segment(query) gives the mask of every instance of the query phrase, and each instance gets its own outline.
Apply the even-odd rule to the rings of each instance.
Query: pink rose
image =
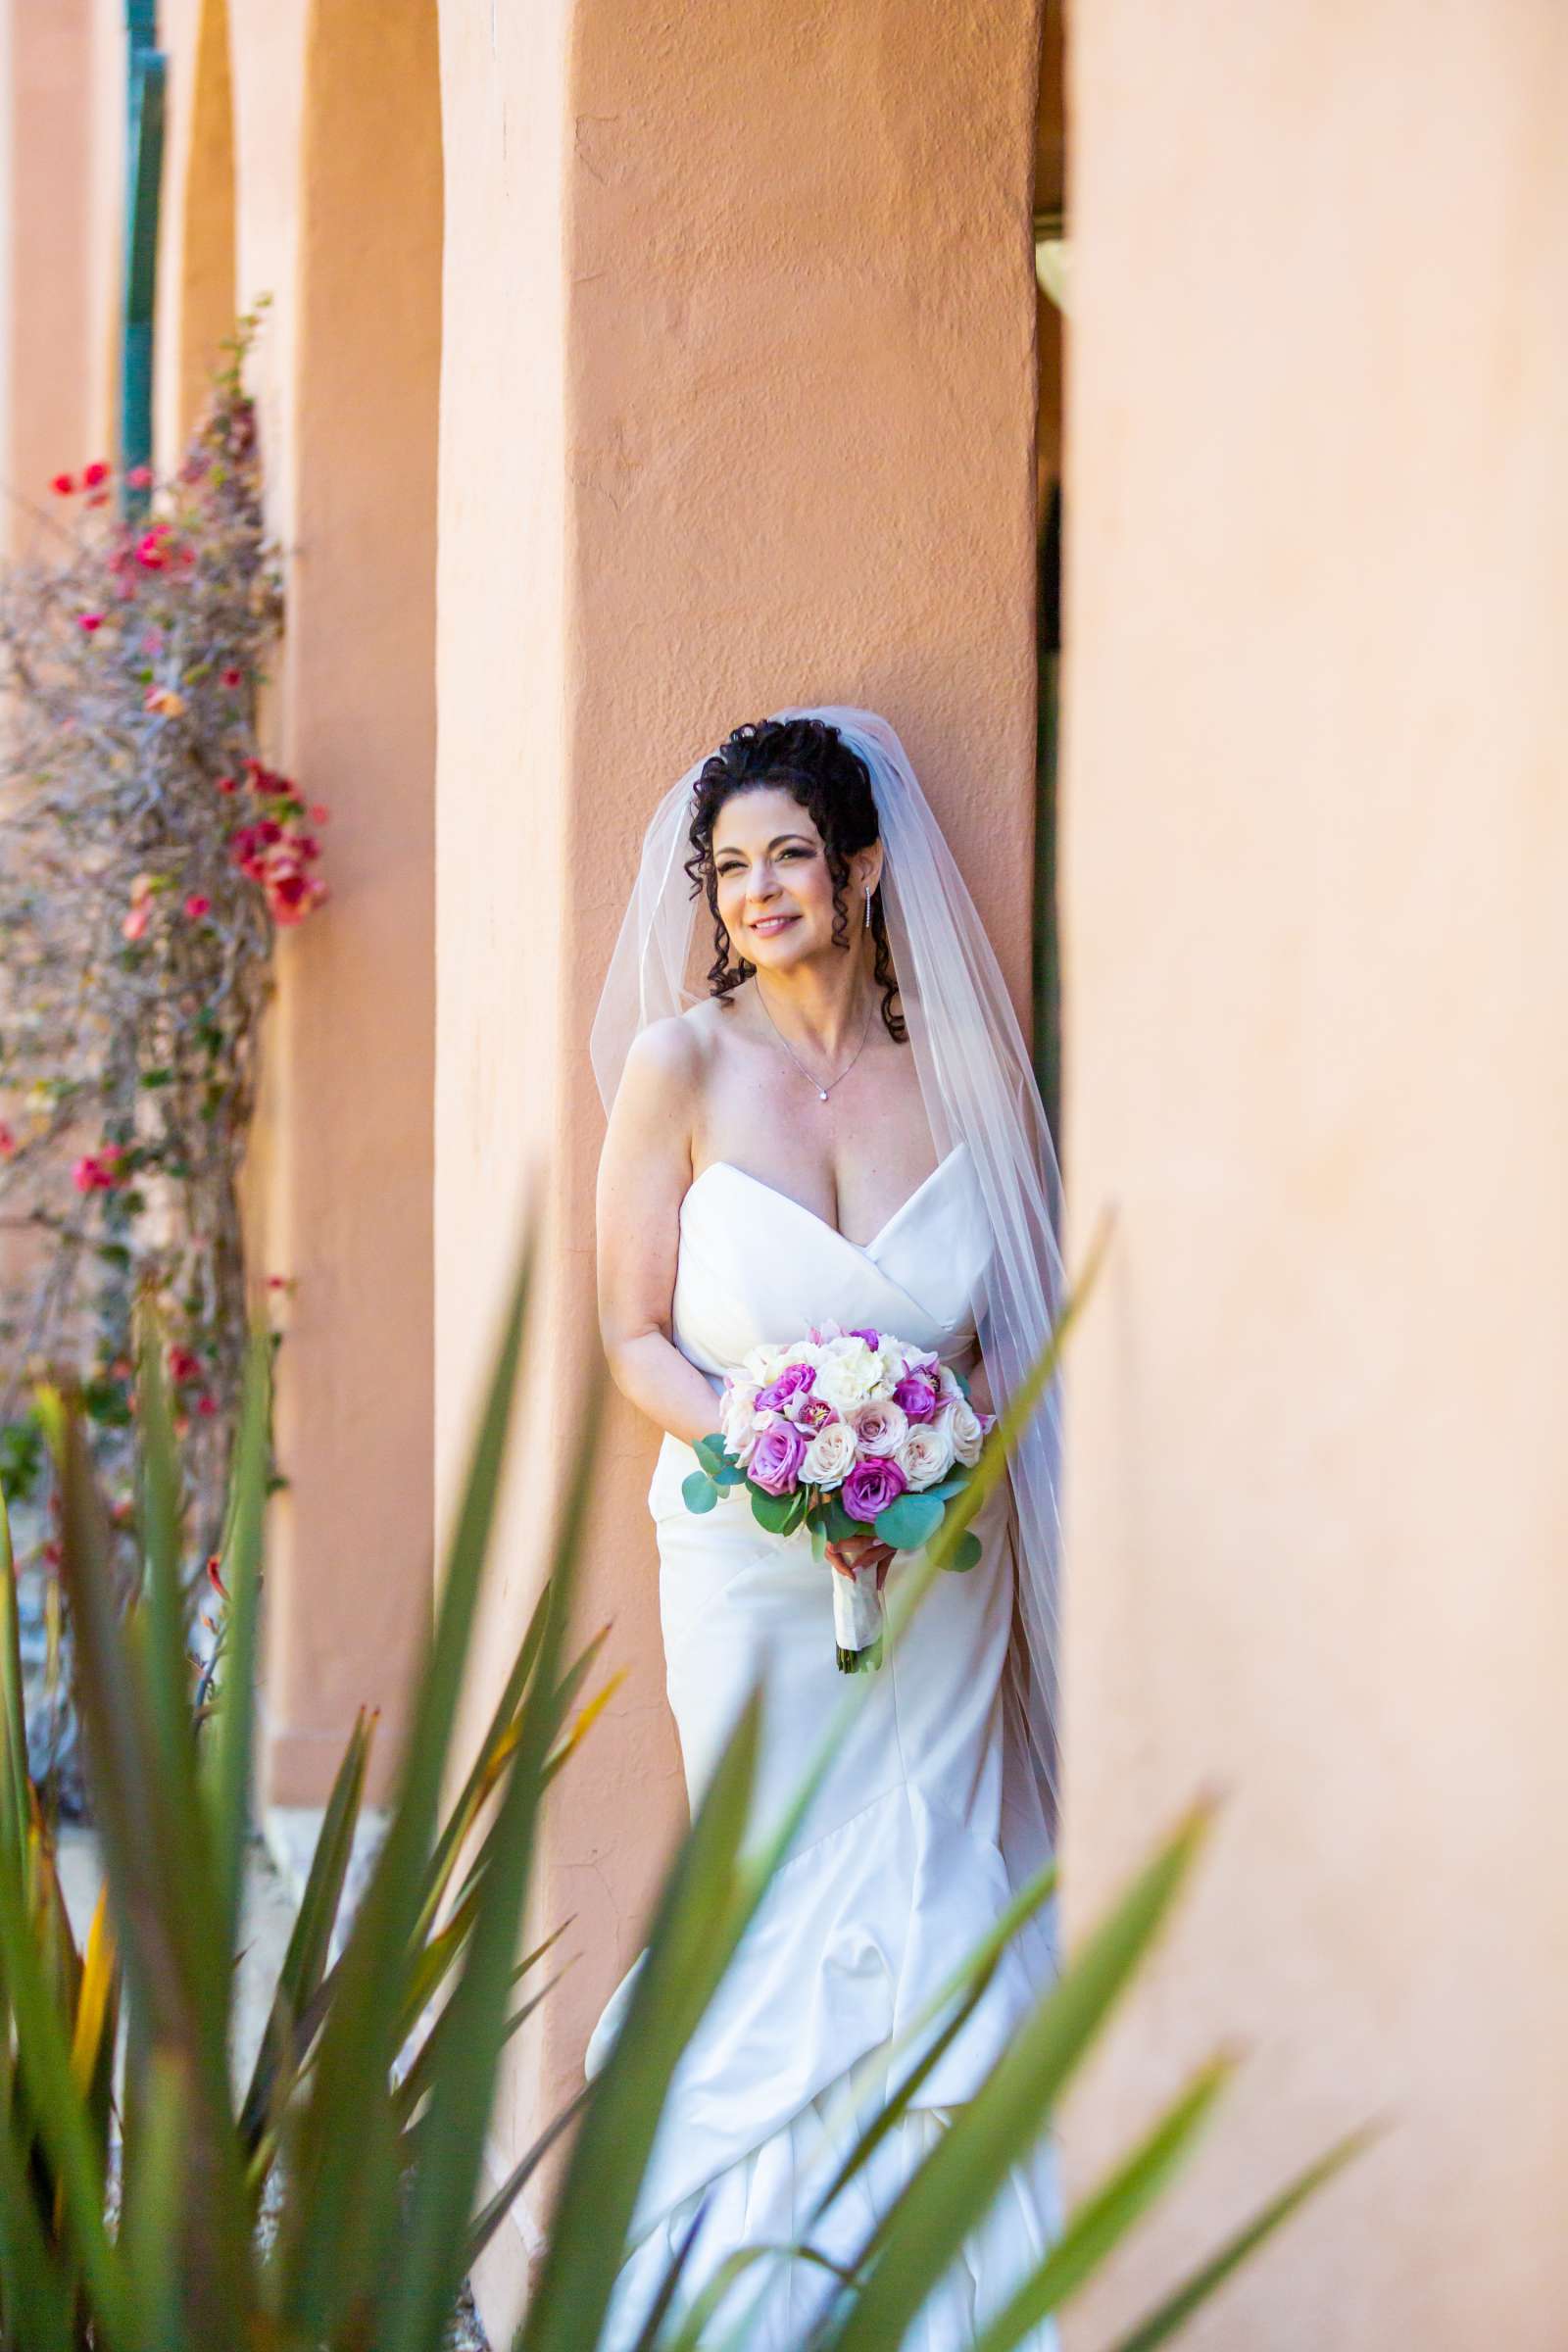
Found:
[[[769,1494],[778,1495],[796,1489],[799,1470],[806,1451],[806,1441],[799,1430],[786,1420],[776,1420],[764,1429],[759,1437],[748,1467],[750,1480]]]
[[[864,1455],[891,1456],[907,1434],[908,1421],[899,1404],[891,1399],[876,1399],[856,1408],[847,1415],[856,1433],[858,1448]]]
[[[910,1423],[924,1423],[932,1420],[937,1408],[937,1390],[934,1382],[925,1373],[908,1373],[895,1385],[893,1396]]]
[[[904,1472],[892,1458],[880,1456],[858,1462],[845,1480],[839,1494],[843,1506],[850,1516],[868,1525],[905,1491],[907,1483]]]

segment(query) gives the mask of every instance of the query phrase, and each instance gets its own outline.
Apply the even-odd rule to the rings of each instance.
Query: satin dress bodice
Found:
[[[761,1340],[800,1335],[811,1323],[831,1315],[849,1329],[860,1323],[890,1329],[949,1358],[973,1354],[978,1306],[991,1249],[970,1154],[960,1142],[864,1245],[854,1244],[796,1200],[722,1159],[707,1165],[682,1201],[672,1322],[675,1345],[710,1375],[720,1375]]]

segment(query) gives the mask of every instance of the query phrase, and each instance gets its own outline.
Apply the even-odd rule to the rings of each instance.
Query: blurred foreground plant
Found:
[[[161,1346],[150,1327],[140,1349],[139,1592],[120,1610],[77,1400],[45,1399],[64,1496],[63,1551],[108,1893],[78,1955],[60,1899],[49,1834],[25,1776],[10,1559],[0,1577],[0,2340],[17,2352],[437,2352],[465,2273],[555,2138],[578,2121],[520,2344],[524,2352],[591,2352],[601,2340],[614,2274],[673,2071],[808,1809],[834,1748],[826,1742],[781,1824],[749,1847],[759,1701],[742,1715],[664,1882],[634,1991],[605,2069],[547,2128],[489,2203],[476,2212],[483,2143],[504,2045],[543,1993],[513,2003],[549,1944],[515,1960],[545,1790],[609,1690],[573,1714],[603,1637],[569,1653],[567,1634],[602,1401],[602,1376],[587,1396],[541,1597],[456,1805],[440,1823],[439,1803],[498,1495],[534,1256],[530,1241],[504,1322],[383,1847],[336,1962],[328,1960],[364,1782],[369,1727],[356,1727],[333,1792],[259,2056],[239,2095],[229,2082],[232,1983],[248,1813],[266,1464],[269,1344],[253,1340],[224,1552],[230,1613],[220,1690],[197,1738],[178,1565],[177,1462]],[[1063,1973],[861,2251],[814,2340],[826,2352],[879,2352],[897,2342],[1016,2159],[1050,2127],[1055,2100],[1155,1936],[1200,1844],[1211,1805],[1195,1805]],[[1223,2053],[1203,2066],[1127,2162],[1076,2211],[1036,2275],[983,2336],[981,2352],[1006,2352],[1073,2292],[1171,2178],[1234,2062]],[[841,2193],[974,2005],[1006,1940],[1052,1891],[1051,1869],[1021,1892],[919,2025],[941,2025],[817,2208]],[[679,2257],[644,2335],[648,2352],[747,2341],[722,2298],[754,2265],[809,2249],[745,2249],[681,2312]],[[1355,2134],[1291,2184],[1118,2350],[1158,2344],[1362,2137]],[[1004,1451],[1054,1366],[1074,1299],[1028,1390],[1012,1401],[944,1540],[955,1543],[1004,1468]],[[262,2251],[255,2225],[274,2168],[282,2206],[272,2246]],[[115,2116],[121,2137],[118,2221],[110,2221]],[[124,2048],[119,2099],[112,2097],[117,2023]],[[851,1683],[839,1723],[853,1722],[861,1685]],[[896,1644],[918,1592],[888,1628]]]

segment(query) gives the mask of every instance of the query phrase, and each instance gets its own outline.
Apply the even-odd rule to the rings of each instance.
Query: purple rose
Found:
[[[907,1483],[905,1473],[891,1457],[880,1456],[859,1460],[848,1475],[839,1491],[843,1507],[850,1516],[868,1525],[905,1491]]]
[[[860,1337],[870,1348],[875,1349],[880,1347],[880,1335],[876,1330],[862,1327],[853,1329],[847,1336]]]
[[[926,1423],[934,1417],[937,1407],[937,1391],[935,1383],[923,1374],[911,1372],[898,1382],[893,1392],[894,1399],[903,1409],[910,1423]]]
[[[786,1420],[772,1422],[760,1436],[747,1468],[749,1479],[768,1494],[778,1495],[793,1490],[798,1485],[798,1472],[805,1455],[807,1442],[799,1430]]]
[[[809,1390],[814,1383],[815,1369],[809,1362],[799,1361],[790,1365],[773,1381],[760,1391],[755,1401],[757,1408],[783,1411],[789,1399],[801,1392]]]

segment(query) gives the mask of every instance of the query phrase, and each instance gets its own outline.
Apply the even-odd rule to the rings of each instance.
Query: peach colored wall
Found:
[[[3,438],[0,442],[0,551],[18,555],[32,541],[36,511],[50,509],[49,478],[93,458],[87,391],[88,178],[90,150],[91,19],[89,0],[59,0],[43,11],[27,0],[6,0],[4,242]]]
[[[90,150],[88,158],[87,343],[88,430],[96,456],[111,457],[118,447],[123,304],[122,299],[125,240],[126,105],[127,47],[122,0],[90,0],[91,77],[81,95],[90,104]]]
[[[268,1794],[277,1803],[320,1801],[357,1703],[381,1705],[377,1787],[388,1779],[410,1663],[430,1607],[432,1315],[433,866],[435,461],[440,354],[442,172],[435,0],[388,12],[369,1],[318,0],[305,27],[292,307],[291,454],[282,505],[293,548],[288,633],[279,679],[280,749],[290,771],[329,804],[330,906],[283,947],[270,1038],[270,1130],[262,1228],[268,1263],[298,1280],[281,1365],[276,1437],[290,1485],[273,1513],[268,1660]]]
[[[161,0],[160,42],[176,64],[169,78],[160,251],[160,295],[155,321],[155,440],[161,464],[172,464],[192,430],[236,315],[236,201],[233,108],[227,0]]]
[[[733,724],[789,699],[864,700],[896,719],[942,813],[1021,999],[1026,985],[1033,715],[1034,302],[1029,209],[1037,76],[1031,9],[922,8],[919,73],[910,73],[908,11],[886,0],[798,24],[754,1],[667,21],[656,45],[634,5],[578,5],[564,68],[553,18],[507,28],[449,8],[443,23],[449,152],[447,374],[443,419],[437,1250],[438,1412],[444,1499],[511,1246],[520,1163],[546,1153],[552,1247],[539,1350],[551,1385],[522,1414],[529,1490],[563,1465],[575,1382],[599,1353],[593,1302],[593,1184],[603,1121],[586,1055],[587,1027],[648,813],[672,776]],[[580,1962],[516,2060],[496,2119],[497,2163],[575,2087],[587,2026],[638,1944],[642,1906],[681,1806],[662,1685],[647,1487],[657,1434],[617,1402],[610,1421],[584,1625],[612,1614],[612,1653],[631,1680],[565,1778],[538,1897],[541,1921],[575,1913]],[[486,2265],[480,2288],[498,2341],[514,2308],[535,2209],[526,2205]],[[539,1564],[521,1479],[509,1521],[502,1625],[514,1641]]]
[[[1074,308],[1068,354],[1065,844],[1069,1190],[1079,1249],[1106,1198],[1120,1201],[1119,1238],[1072,1358],[1064,1887],[1074,1936],[1202,1779],[1231,1791],[1190,1906],[1067,2118],[1075,2186],[1083,2187],[1222,2035],[1244,2034],[1251,2055],[1198,2162],[1066,2336],[1088,2352],[1337,2133],[1377,2109],[1397,2126],[1231,2285],[1191,2344],[1273,2352],[1556,2351],[1568,2312],[1568,1967],[1565,1395],[1568,903],[1568,555],[1562,528],[1568,391],[1568,18],[1548,0],[1436,19],[1413,0],[1371,0],[1351,17],[1301,5],[1162,14],[1128,0],[1076,11],[1069,53]]]
[[[562,1036],[568,986],[560,952],[567,879],[564,810],[567,597],[564,566],[567,452],[563,401],[565,289],[562,236],[567,0],[540,0],[526,11],[442,8],[442,112],[448,160],[438,570],[437,945],[435,1416],[438,1526],[449,1526],[498,1305],[513,1265],[527,1174],[564,1167],[555,1142],[567,1090]],[[536,1494],[546,1494],[565,1441],[552,1387],[591,1294],[579,1238],[567,1261],[558,1205],[529,1344],[540,1372],[519,1413],[469,1724],[488,1711],[537,1588]],[[492,2118],[496,2180],[543,2108],[540,2040],[521,2035]],[[666,1819],[670,1758],[646,1691],[645,1769],[663,1777],[652,1799],[604,1742],[591,1767],[605,1795]],[[604,1968],[602,1914],[612,1898],[586,1867],[569,1886],[553,1872],[541,1908],[556,1918],[597,1896],[582,1941]],[[534,2212],[520,2203],[486,2266],[493,2292],[514,2303]],[[581,2034],[583,1995],[566,2022]],[[552,2051],[552,2092],[564,2062]]]

